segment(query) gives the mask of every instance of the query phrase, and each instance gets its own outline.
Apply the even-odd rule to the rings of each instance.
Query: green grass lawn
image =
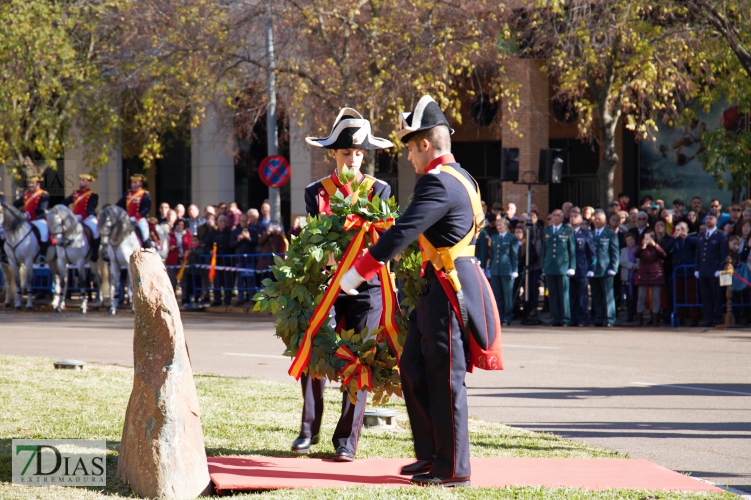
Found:
[[[55,370],[50,359],[0,356],[0,500],[11,500],[32,498],[68,500],[133,495],[115,476],[123,420],[132,384],[132,369],[109,365],[89,364],[84,371]],[[207,452],[211,456],[240,455],[292,456],[289,447],[299,430],[301,398],[298,385],[263,380],[197,375],[196,380]],[[108,447],[107,472],[107,487],[96,489],[16,486],[11,484],[11,442],[13,438],[78,439],[106,439]],[[533,499],[552,498],[575,499],[656,498],[654,492],[616,490],[596,492],[575,489],[523,488],[471,488],[463,490],[363,488],[290,490],[244,495],[251,498],[310,499],[464,498],[468,499],[503,498]],[[475,419],[470,421],[471,456],[580,457],[618,457],[617,453],[566,440],[551,434],[534,433]],[[358,451],[358,458],[413,456],[411,438],[403,402],[397,399],[388,405],[399,412],[398,427],[393,431],[363,430]],[[337,388],[326,390],[326,412],[321,444],[313,448],[312,457],[331,457],[335,452],[329,440],[335,425],[341,398]],[[659,493],[659,498],[724,498],[724,495]]]

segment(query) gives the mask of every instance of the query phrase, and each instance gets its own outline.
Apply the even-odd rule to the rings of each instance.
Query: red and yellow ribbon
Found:
[[[179,270],[176,276],[176,280],[177,282],[181,282],[185,271],[188,260],[189,254],[189,252],[185,252],[183,257],[183,261]]]
[[[340,290],[340,279],[350,269],[365,247],[365,239],[369,234],[372,244],[378,240],[378,232],[387,230],[394,224],[395,220],[390,218],[373,222],[365,220],[356,214],[349,214],[346,219],[344,225],[345,230],[360,229],[347,248],[328,287],[314,312],[309,325],[304,335],[296,356],[289,370],[289,374],[299,379],[306,367],[310,358],[313,346],[313,338],[323,324],[328,320],[329,312],[335,301]],[[381,284],[384,297],[389,294],[389,310],[398,309],[390,278],[387,271],[387,280],[381,279]],[[396,333],[397,329],[392,315],[386,322],[394,325],[385,327],[388,333],[388,341],[397,354],[397,359],[402,350],[397,350]],[[388,289],[382,288],[387,285]]]
[[[346,385],[355,377],[358,385],[358,390],[365,388],[372,389],[372,374],[369,366],[362,363],[359,357],[355,356],[349,348],[342,346],[336,350],[335,356],[348,362],[340,372],[343,376],[342,384]]]
[[[208,278],[211,284],[213,284],[216,276],[216,263],[217,249],[217,245],[218,244],[214,243],[210,262],[210,268],[208,274]]]

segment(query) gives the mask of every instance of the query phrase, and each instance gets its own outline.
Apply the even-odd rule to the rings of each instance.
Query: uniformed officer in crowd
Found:
[[[708,230],[698,235],[697,245],[695,277],[699,280],[700,295],[703,308],[705,327],[709,327],[723,323],[722,313],[723,299],[724,295],[719,283],[720,272],[724,269],[726,259],[728,252],[727,237],[724,232],[717,228],[717,217],[714,212],[709,211],[705,217],[705,224]]]
[[[409,159],[420,176],[415,185],[412,201],[393,227],[382,235],[377,243],[341,279],[342,290],[351,291],[419,237],[425,263],[424,277],[427,281],[417,306],[410,316],[409,329],[400,363],[400,373],[403,393],[410,419],[417,462],[402,468],[402,474],[414,474],[412,481],[416,485],[465,486],[470,485],[470,473],[467,395],[464,380],[468,364],[488,369],[500,369],[503,365],[487,364],[500,360],[500,327],[497,309],[488,282],[474,256],[473,244],[484,220],[477,184],[451,155],[450,126],[436,102],[427,95],[418,101],[414,112],[400,115],[400,130],[397,135],[407,146]]]
[[[509,230],[509,223],[504,217],[499,217],[496,221],[497,232],[490,236],[488,242],[488,257],[487,268],[490,272],[491,286],[496,299],[499,311],[501,315],[502,324],[509,325],[513,314],[514,288],[514,281],[518,276],[518,246],[516,238]]]
[[[144,248],[152,248],[156,246],[150,236],[148,221],[149,212],[152,200],[149,192],[143,188],[143,184],[146,179],[142,174],[135,174],[130,177],[131,190],[117,202],[117,205],[126,210],[131,221],[135,222],[139,231],[142,244]]]
[[[575,274],[570,277],[569,291],[571,310],[571,319],[570,326],[589,326],[589,301],[588,280],[594,275],[594,247],[590,230],[582,228],[583,219],[581,214],[572,210],[570,214],[570,224],[574,232],[576,261]]]
[[[551,326],[568,326],[571,319],[569,303],[569,278],[575,274],[576,266],[576,252],[573,232],[570,227],[563,225],[563,211],[556,208],[551,214],[551,225],[544,230],[542,248],[542,270],[545,276],[546,285],[549,291],[549,300],[552,319]]]
[[[368,185],[370,200],[375,195],[384,200],[391,198],[391,188],[386,182],[361,173],[360,169],[366,150],[376,150],[394,147],[390,141],[372,136],[370,123],[352,108],[343,108],[336,119],[329,136],[322,138],[306,138],[307,143],[315,147],[329,149],[336,164],[330,175],[307,186],[304,193],[307,211],[310,215],[331,214],[330,199],[337,191],[346,197],[352,193],[350,185],[342,184],[338,176],[345,166],[356,171],[356,182]],[[381,285],[377,276],[357,287],[358,295],[339,294],[334,304],[333,324],[347,330],[353,329],[359,333],[365,327],[372,331],[379,327],[382,311],[382,300]],[[357,403],[353,405],[346,392],[342,392],[342,411],[331,441],[336,451],[335,461],[350,461],[354,460],[367,401],[367,389],[357,392]],[[311,445],[318,444],[323,411],[325,379],[314,379],[303,374],[300,379],[304,401],[300,434],[292,445],[292,452],[307,453]]]
[[[594,326],[599,327],[603,326],[608,327],[614,326],[616,319],[616,304],[614,290],[614,278],[618,271],[620,260],[620,248],[618,238],[615,232],[606,226],[606,215],[603,210],[597,209],[594,214],[594,222],[593,241],[595,252],[595,265],[593,275],[589,281],[594,312]]]
[[[67,206],[73,204],[72,211],[77,220],[90,230],[92,241],[90,242],[91,250],[91,261],[97,262],[100,243],[96,208],[98,204],[98,194],[91,190],[90,184],[93,180],[93,176],[86,174],[79,174],[79,189],[60,203]]]
[[[27,178],[27,187],[22,198],[17,199],[13,202],[13,206],[23,211],[27,220],[38,230],[40,247],[40,261],[45,262],[47,251],[49,247],[49,232],[46,219],[46,215],[49,205],[50,194],[41,188],[42,176],[38,175],[33,175]]]

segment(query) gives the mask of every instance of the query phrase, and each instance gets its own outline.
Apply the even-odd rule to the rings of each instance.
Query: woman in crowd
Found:
[[[594,227],[594,222],[593,218],[594,212],[594,208],[591,206],[586,206],[582,208],[582,217],[583,221],[586,221],[588,225],[588,229]]]
[[[700,221],[698,221],[698,217],[696,211],[690,211],[686,214],[685,221],[687,225],[689,233],[694,234],[698,232],[699,228]]]
[[[176,292],[176,275],[183,261],[185,254],[192,249],[192,236],[190,232],[186,230],[186,224],[184,219],[176,219],[174,227],[169,236],[169,252],[166,261],[166,266],[179,266],[177,267],[168,267],[168,274],[172,283],[173,288]],[[184,285],[185,281],[183,278],[181,285],[183,300],[184,302],[187,295],[186,289]]]
[[[626,233],[624,239],[626,246],[621,251],[620,261],[621,277],[621,281],[624,293],[626,297],[627,317],[627,322],[634,322],[636,311],[636,297],[635,278],[639,263],[639,259],[635,256],[636,248],[636,237],[631,233]]]
[[[751,220],[743,220],[740,226],[740,236],[741,240],[739,249],[741,262],[746,262],[748,259],[751,242],[750,240],[751,236]]]
[[[660,300],[661,288],[665,285],[664,266],[665,250],[657,243],[654,231],[647,231],[644,236],[634,255],[640,260],[635,279],[635,283],[638,287],[637,308],[637,326],[642,326],[644,322],[644,311],[648,293],[650,294],[651,304],[651,317],[653,326],[659,326]]]
[[[671,260],[675,276],[675,296],[670,289],[671,298],[674,304],[690,304],[699,302],[696,279],[693,274],[696,258],[697,236],[689,236],[688,224],[684,221],[677,223],[673,233],[673,238],[665,249]],[[677,312],[680,325],[687,325],[687,317],[693,327],[697,325],[701,315],[701,309],[697,307],[678,307]]]

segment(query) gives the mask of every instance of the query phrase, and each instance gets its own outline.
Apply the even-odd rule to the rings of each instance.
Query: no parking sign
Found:
[[[270,187],[275,188],[281,187],[289,181],[290,177],[290,166],[287,160],[281,156],[275,155],[266,157],[261,163],[259,169],[259,176],[263,183]]]

